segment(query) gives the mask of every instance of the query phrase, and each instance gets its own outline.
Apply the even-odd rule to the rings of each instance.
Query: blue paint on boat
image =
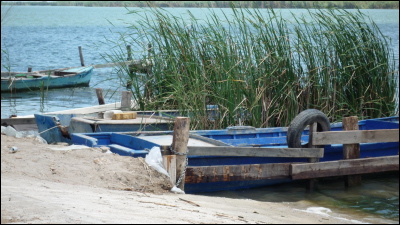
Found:
[[[71,134],[73,143],[95,147],[108,146],[112,152],[122,155],[137,157],[145,157],[149,149],[155,146],[171,145],[173,132],[171,131],[164,131],[162,132],[108,132]],[[232,127],[222,130],[194,130],[190,132],[189,147],[191,139],[200,139],[204,141],[210,140],[220,142],[225,145],[247,147],[251,146],[256,147],[271,148],[278,147],[287,148],[286,137],[288,127],[266,128],[257,128],[240,126],[238,127]],[[277,163],[300,162],[307,162],[306,158],[259,157],[236,157],[214,156],[194,156],[188,155],[188,166],[192,167],[199,166],[228,165],[262,164]],[[185,184],[185,192],[189,193],[257,187],[286,182],[291,182],[290,178],[274,179],[220,182],[200,183],[192,184],[194,183]],[[360,143],[360,158],[397,155],[399,150],[399,142],[392,142],[388,143]],[[375,119],[363,120],[359,121],[359,130],[365,130],[388,129],[399,129],[399,123],[398,116]],[[324,157],[320,158],[320,162],[343,159],[343,144],[324,145]],[[335,123],[331,125],[331,131],[338,131],[342,130],[342,123]],[[304,130],[301,139],[303,144],[308,143],[308,130]],[[167,140],[161,145],[162,139]]]
[[[43,88],[44,90],[54,88],[76,87],[79,86],[89,86],[89,85],[94,67],[92,66],[86,66],[82,67],[79,67],[51,70],[31,72],[1,72],[1,92],[12,91],[18,91],[37,90]]]

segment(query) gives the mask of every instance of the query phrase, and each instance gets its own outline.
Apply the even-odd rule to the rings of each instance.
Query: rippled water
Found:
[[[399,220],[399,183],[398,172],[390,172],[362,176],[362,185],[358,187],[345,188],[343,179],[339,178],[321,179],[318,182],[318,187],[314,192],[310,193],[305,190],[306,183],[302,181],[259,188],[231,191],[223,191],[211,193],[202,193],[202,195],[247,199],[269,202],[284,202],[289,204],[293,207],[302,210],[315,213],[321,213],[321,208],[324,213],[331,211],[336,214],[327,213],[327,215],[359,221],[365,221],[369,223],[391,223],[398,224]],[[343,215],[345,216],[335,216],[335,214]]]

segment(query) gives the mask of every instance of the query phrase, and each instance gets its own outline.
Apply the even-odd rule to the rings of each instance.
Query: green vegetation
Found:
[[[136,11],[130,11],[138,20],[130,26],[127,34],[121,34],[121,43],[114,43],[121,47],[104,56],[110,62],[123,62],[126,56],[125,45],[132,45],[132,49],[140,49],[133,58],[140,58],[153,62],[152,70],[133,72],[131,67],[123,66],[117,68],[122,81],[133,84],[132,93],[138,104],[137,110],[178,109],[184,114],[190,113],[192,129],[219,129],[238,124],[260,127],[287,126],[298,113],[309,108],[319,109],[329,117],[331,121],[338,121],[347,116],[357,116],[361,119],[383,117],[393,115],[395,110],[395,60],[387,39],[383,36],[373,21],[367,21],[367,17],[359,11],[352,13],[345,10],[323,9],[311,10],[305,15],[293,15],[293,22],[287,21],[270,8],[267,12],[254,9],[233,8],[233,16],[225,15],[221,19],[212,10],[205,21],[196,18],[188,12],[191,17],[190,21],[173,15],[160,8],[143,8],[146,14]],[[219,110],[215,120],[208,120],[207,105],[217,105]]]
[[[364,9],[399,9],[399,1],[151,1],[152,5],[156,7],[185,7],[208,8],[229,8],[231,2],[235,3],[238,6],[246,8],[328,8],[351,9],[355,8]],[[33,5],[42,6],[46,5],[51,6],[74,6],[97,7],[147,7],[147,4],[143,1],[31,1],[24,1],[6,2],[2,1],[1,4],[14,5]]]

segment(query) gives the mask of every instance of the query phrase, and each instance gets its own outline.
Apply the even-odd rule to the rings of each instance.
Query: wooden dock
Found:
[[[182,144],[188,151],[187,155],[205,156],[261,157],[296,157],[312,159],[305,163],[281,163],[259,164],[233,165],[205,166],[188,166],[182,180],[187,184],[238,181],[260,180],[271,179],[279,179],[288,178],[293,180],[304,179],[309,179],[307,189],[312,190],[316,186],[315,179],[317,178],[337,176],[345,176],[345,187],[361,185],[361,174],[392,171],[399,171],[399,155],[365,158],[359,158],[360,154],[359,143],[366,143],[393,142],[399,142],[399,129],[368,130],[358,131],[358,121],[356,116],[343,120],[344,131],[315,132],[317,131],[310,128],[310,133],[309,148],[265,148],[243,147],[219,146],[204,147],[194,146],[185,146],[184,139]],[[170,146],[162,146],[164,165],[171,178],[173,185],[177,182],[177,178],[181,177],[181,172],[175,171],[178,164],[178,160],[172,152],[168,150]],[[330,144],[343,144],[343,160],[322,162],[318,162],[324,155],[324,149],[313,147]],[[187,159],[179,159],[180,165]],[[174,135],[181,135],[179,129],[176,134],[174,129]],[[311,127],[316,127],[314,123]]]

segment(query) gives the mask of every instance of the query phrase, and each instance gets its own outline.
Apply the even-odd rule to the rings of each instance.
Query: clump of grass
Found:
[[[131,11],[138,19],[130,28],[129,34],[121,34],[124,46],[128,44],[139,50],[134,58],[140,58],[154,62],[151,71],[146,74],[132,71],[128,66],[121,65],[118,69],[122,80],[130,81],[133,85],[132,90],[133,97],[138,103],[138,110],[177,109],[184,115],[190,115],[192,129],[219,129],[238,124],[258,127],[287,126],[298,113],[308,108],[317,108],[329,116],[332,121],[339,121],[342,117],[355,115],[361,118],[373,118],[393,115],[395,107],[395,68],[393,55],[388,42],[373,21],[366,21],[366,16],[359,11],[352,13],[342,10],[325,9],[309,10],[307,15],[293,15],[293,21],[288,21],[271,9],[267,10],[232,8],[232,15],[227,15],[221,10],[222,17],[212,10],[206,20],[198,20],[188,10],[189,20],[175,16],[163,9],[151,7],[143,9],[146,13]],[[210,120],[206,105],[218,105],[218,115]],[[113,61],[123,61],[123,50],[106,55]],[[152,47],[148,48],[150,42]]]

